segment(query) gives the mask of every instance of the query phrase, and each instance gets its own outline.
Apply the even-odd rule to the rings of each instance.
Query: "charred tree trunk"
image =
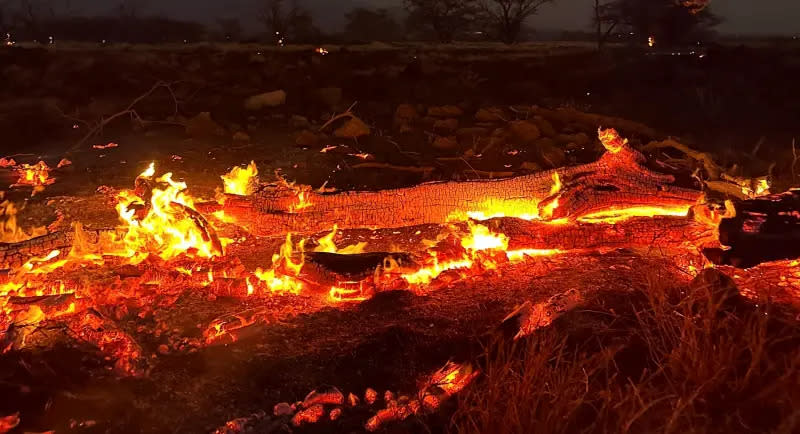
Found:
[[[299,206],[297,193],[285,188],[269,188],[249,197],[229,196],[223,207],[224,212],[246,226],[256,235],[265,236],[286,233],[312,233],[328,230],[336,223],[341,229],[360,228],[393,228],[427,224],[442,224],[456,215],[472,211],[492,215],[498,210],[524,209],[542,215],[546,220],[576,219],[587,214],[624,207],[649,206],[676,207],[688,207],[696,203],[702,192],[672,186],[673,177],[655,173],[641,165],[645,159],[637,152],[626,146],[616,153],[608,152],[596,162],[580,166],[563,168],[527,176],[500,180],[430,183],[409,188],[371,192],[348,192],[333,194],[318,194],[307,190],[303,192],[304,207]],[[553,187],[558,183],[562,184],[560,189]]]

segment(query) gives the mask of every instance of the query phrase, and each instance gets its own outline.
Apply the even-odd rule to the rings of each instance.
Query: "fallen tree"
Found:
[[[703,192],[673,186],[674,178],[651,171],[643,165],[645,157],[621,141],[609,144],[609,151],[596,162],[580,166],[563,168],[510,179],[430,183],[408,188],[390,190],[326,194],[313,192],[309,187],[294,187],[281,184],[268,186],[251,196],[227,196],[221,209],[257,235],[264,236],[286,233],[314,233],[329,229],[335,222],[341,229],[360,228],[393,228],[427,224],[440,224],[459,216],[522,217],[552,221],[563,219],[574,221],[585,216],[628,208],[656,207],[685,215],[689,208],[701,199]],[[215,206],[200,207],[205,213],[217,210]]]

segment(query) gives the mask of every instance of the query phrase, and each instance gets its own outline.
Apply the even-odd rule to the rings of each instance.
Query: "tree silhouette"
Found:
[[[346,20],[345,35],[350,38],[365,41],[392,41],[399,37],[399,27],[386,9],[379,9],[355,8],[345,15]]]
[[[270,38],[275,42],[281,44],[290,42],[310,42],[310,40],[318,38],[319,34],[319,30],[314,26],[311,14],[305,9],[299,6],[294,1],[288,6],[284,0],[265,0],[258,17],[265,26]]]
[[[598,14],[597,9],[595,20],[634,34],[637,39],[643,42],[652,36],[658,46],[671,46],[690,43],[709,37],[714,27],[722,21],[707,7],[709,2],[701,0],[614,0],[601,7]]]
[[[541,6],[547,3],[550,3],[556,0],[481,0],[480,4],[484,13],[495,27],[499,37],[502,41],[508,44],[512,44],[518,42],[525,20],[531,16],[536,14]]]
[[[458,33],[467,29],[475,22],[479,9],[478,0],[405,0],[404,5],[409,14],[406,24],[411,28],[422,29],[433,33],[438,41],[446,43],[452,42]]]

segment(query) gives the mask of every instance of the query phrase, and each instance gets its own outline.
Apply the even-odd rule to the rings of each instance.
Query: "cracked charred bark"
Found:
[[[228,196],[222,208],[226,213],[245,225],[256,235],[267,236],[290,232],[297,233],[312,233],[330,229],[334,223],[343,229],[356,228],[393,228],[429,224],[443,224],[454,215],[470,211],[481,211],[490,203],[493,209],[509,209],[523,202],[546,204],[558,199],[558,206],[553,209],[551,219],[575,219],[590,213],[622,207],[645,206],[692,206],[703,194],[699,191],[672,186],[673,177],[656,173],[643,166],[644,156],[627,146],[617,153],[608,152],[596,162],[580,166],[557,169],[532,175],[500,180],[430,183],[408,188],[370,192],[347,192],[332,194],[318,194],[306,189],[304,199],[309,206],[297,210],[297,191],[279,187],[268,187],[250,197]],[[556,172],[563,186],[558,193],[552,193]]]

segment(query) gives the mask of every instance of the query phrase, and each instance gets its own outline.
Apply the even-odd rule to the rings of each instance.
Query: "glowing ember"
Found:
[[[305,185],[297,185],[296,182],[289,182],[283,177],[276,173],[278,180],[278,185],[282,188],[292,192],[296,199],[296,202],[287,206],[290,212],[294,213],[313,206],[310,200],[310,196],[312,191],[312,187]]]
[[[711,0],[678,0],[678,3],[687,8],[691,14],[697,14],[701,12],[709,6]]]
[[[653,36],[649,36],[648,39],[648,46],[652,48],[655,44],[655,38]]]
[[[93,149],[99,150],[103,150],[108,149],[115,148],[119,146],[117,143],[109,142],[108,144],[104,145],[93,145]]]
[[[455,213],[448,217],[450,221],[464,221],[468,219],[483,221],[495,218],[508,217],[512,217],[530,221],[534,220],[547,219],[552,217],[553,210],[558,207],[558,196],[562,187],[561,179],[557,171],[552,174],[553,184],[550,190],[548,197],[544,198],[517,199],[507,200],[487,199],[474,209],[463,213]]]
[[[253,160],[246,168],[234,167],[229,173],[222,176],[224,184],[224,193],[229,194],[243,196],[249,195],[253,193],[258,181],[257,177],[258,173],[257,166]]]
[[[603,130],[602,128],[598,130],[598,135],[601,142],[607,151],[615,154],[619,152],[628,144],[628,139],[622,138],[616,130],[612,128]]]
[[[644,217],[667,216],[686,217],[691,206],[655,206],[612,207],[602,211],[585,215],[578,218],[578,222],[591,223],[603,223],[612,224],[632,218],[637,217]]]
[[[45,186],[53,184],[56,181],[48,175],[51,169],[44,161],[40,161],[33,165],[23,164],[15,167],[16,172],[17,171],[19,178],[15,186],[32,186],[34,189],[32,194],[43,191]]]

